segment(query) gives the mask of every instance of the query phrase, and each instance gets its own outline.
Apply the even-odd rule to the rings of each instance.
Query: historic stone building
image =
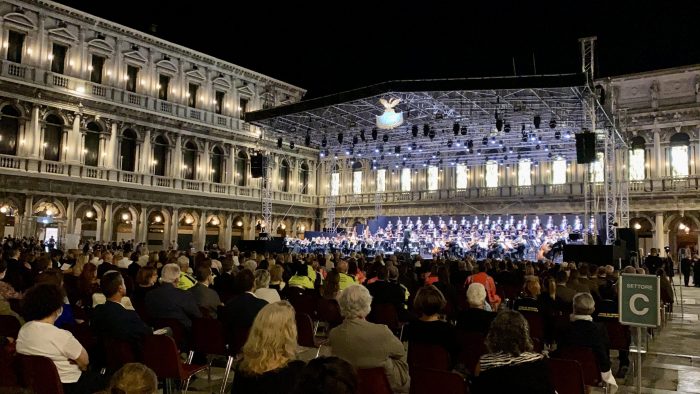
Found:
[[[294,148],[261,134],[260,130],[243,121],[243,113],[298,102],[305,90],[212,57],[52,2],[8,0],[0,5],[0,233],[39,237],[53,235],[69,244],[82,237],[103,240],[135,239],[156,249],[177,242],[201,247],[214,241],[228,248],[235,239],[252,239],[261,221],[261,180],[251,178],[251,155],[261,150],[270,158],[272,168],[273,210],[272,233],[299,235],[305,230],[321,230],[330,193],[337,194],[336,215],[342,226],[368,222],[380,201],[383,214],[392,216],[522,213],[532,214],[583,213],[584,167],[571,162],[544,161],[528,167],[530,185],[523,187],[519,169],[503,167],[489,173],[485,166],[429,168],[407,172],[386,170],[380,176],[365,159],[332,168],[319,157],[319,150],[303,146],[303,135]],[[616,115],[630,147],[619,159],[620,173],[629,178],[631,226],[641,235],[641,248],[698,246],[700,213],[694,205],[699,191],[697,154],[700,147],[700,65],[597,80],[604,93],[605,105]],[[377,201],[378,182],[384,191]]]

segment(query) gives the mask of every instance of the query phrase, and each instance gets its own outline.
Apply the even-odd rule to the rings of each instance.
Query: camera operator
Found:
[[[658,269],[662,268],[663,262],[659,255],[659,251],[655,248],[651,248],[649,257],[648,255],[644,261],[644,265],[648,274],[655,274]]]

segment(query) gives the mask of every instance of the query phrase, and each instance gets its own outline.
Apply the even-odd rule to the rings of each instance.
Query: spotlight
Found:
[[[371,133],[372,139],[376,141],[377,139],[378,134],[377,133],[377,129],[375,128],[373,128]]]
[[[283,139],[281,138],[282,137],[278,138],[277,142],[277,146],[278,148],[282,148],[283,143]]]
[[[447,143],[447,147],[450,148],[452,147],[453,143],[453,141],[452,140],[448,140]]]
[[[504,127],[504,132],[509,133],[511,131],[511,127],[510,123],[506,123]]]
[[[305,137],[304,143],[306,147],[310,146],[311,138],[309,134],[307,133]]]
[[[499,132],[503,130],[503,120],[501,119],[497,119],[496,122],[496,128]]]
[[[523,134],[521,140],[523,142],[527,142],[528,140],[528,139],[527,135]]]
[[[483,137],[482,142],[483,145],[487,145],[488,143],[488,139],[487,137]]]
[[[415,142],[413,142],[411,146],[412,149],[415,150],[417,149],[417,143]]]
[[[455,122],[453,125],[453,132],[456,137],[458,135],[460,131],[460,127],[459,123]]]
[[[534,127],[539,130],[541,122],[541,118],[540,115],[535,115],[533,121]]]
[[[418,135],[418,126],[414,124],[411,129],[412,135],[415,139]]]
[[[526,132],[526,127],[524,123],[521,126],[521,132],[524,133]]]
[[[364,143],[366,140],[365,131],[363,128],[360,132],[360,138]]]
[[[290,149],[294,149],[295,147],[295,143],[294,141],[290,141],[289,145]]]
[[[360,141],[359,140],[357,136],[353,136],[352,142],[354,146],[356,144]]]
[[[400,146],[396,146],[394,149],[394,153],[396,154],[400,154],[401,150],[401,147]]]
[[[466,126],[462,126],[461,129],[461,135],[464,136],[466,135],[468,130]]]
[[[436,132],[435,134],[435,130],[431,129],[430,129],[428,134],[428,138],[429,136],[430,140],[433,140],[434,139]]]
[[[382,138],[382,141],[386,143],[387,141],[388,143],[389,138],[388,134],[384,134]]]
[[[556,132],[555,130],[554,137],[556,140],[560,140],[561,138],[561,132],[557,130]]]
[[[635,228],[633,229],[640,230],[642,228],[641,224],[637,222],[638,223],[635,223],[633,227]]]
[[[430,132],[430,128],[428,124],[424,124],[423,129],[423,135],[427,137],[428,136]]]
[[[85,213],[85,217],[89,219],[93,218],[94,216],[94,212],[90,210],[89,210]],[[6,207],[2,207],[1,209],[0,207],[0,212],[2,213],[6,213],[7,208]],[[3,210],[4,208],[4,212]]]
[[[339,144],[342,144],[343,140],[343,133],[341,132],[339,132],[337,138]]]
[[[556,128],[557,124],[556,120],[553,118],[552,118],[549,123],[549,127],[552,129]]]
[[[537,150],[541,149],[541,147],[538,143],[535,147]]]
[[[326,147],[327,145],[327,137],[324,135],[322,139],[321,144],[322,147]]]

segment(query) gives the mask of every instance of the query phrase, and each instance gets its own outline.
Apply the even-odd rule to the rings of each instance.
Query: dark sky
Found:
[[[64,4],[146,32],[152,24],[158,24],[156,36],[206,53],[307,89],[309,98],[393,79],[411,79],[513,75],[513,58],[517,74],[533,74],[533,53],[538,74],[576,72],[580,66],[577,37],[598,35],[597,76],[609,76],[700,63],[700,1],[561,0],[553,3],[530,0],[512,1],[406,2],[329,1],[318,3],[290,1],[279,4],[262,0],[174,2],[141,0],[122,0],[118,2],[99,0],[60,0]]]

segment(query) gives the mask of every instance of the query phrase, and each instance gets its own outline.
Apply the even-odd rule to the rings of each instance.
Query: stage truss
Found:
[[[438,80],[395,81],[275,108],[246,114],[246,120],[262,128],[264,138],[277,141],[282,147],[291,149],[290,144],[318,149],[321,163],[330,163],[325,168],[345,167],[352,168],[356,162],[373,169],[423,168],[429,166],[480,165],[492,160],[501,165],[515,165],[523,159],[536,163],[562,158],[570,162],[576,161],[575,134],[589,130],[597,134],[597,150],[605,153],[605,178],[602,196],[597,187],[588,181],[585,205],[587,215],[598,214],[598,198],[604,198],[608,243],[615,239],[615,224],[628,225],[627,182],[619,179],[616,163],[620,163],[619,155],[626,157],[626,142],[619,132],[615,119],[606,112],[593,85],[593,39],[581,40],[583,61],[582,74],[571,74],[492,78],[477,78]],[[376,118],[385,111],[379,99],[400,99],[394,110],[403,114],[404,123],[394,129],[384,130],[377,127]],[[331,228],[335,223],[336,198],[328,198],[327,214]],[[375,193],[375,215],[381,215],[381,193]]]

